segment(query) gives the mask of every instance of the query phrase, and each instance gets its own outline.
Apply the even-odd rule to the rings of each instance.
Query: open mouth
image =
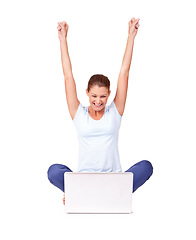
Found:
[[[94,103],[93,104],[97,107],[103,106],[101,105],[103,104],[98,104],[98,105]]]

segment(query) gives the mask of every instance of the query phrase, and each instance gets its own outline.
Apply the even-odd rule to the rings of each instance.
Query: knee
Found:
[[[48,178],[51,183],[53,183],[56,175],[57,175],[57,170],[56,172],[57,168],[57,165],[59,164],[54,164],[50,166],[47,172]]]
[[[150,161],[146,160],[143,160],[142,163],[144,167],[148,173],[149,177],[153,174],[153,167]]]

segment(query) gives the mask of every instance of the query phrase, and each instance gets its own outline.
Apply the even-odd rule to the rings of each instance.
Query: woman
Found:
[[[127,44],[118,80],[116,95],[110,106],[106,106],[108,98],[110,95],[110,81],[106,76],[99,74],[93,75],[88,82],[88,88],[86,89],[86,93],[89,98],[90,106],[88,107],[83,107],[77,97],[76,86],[72,72],[72,68],[68,51],[67,40],[68,24],[64,21],[58,23],[58,36],[60,41],[61,57],[65,83],[66,98],[70,115],[78,133],[79,145],[78,172],[122,172],[118,150],[118,135],[122,116],[124,111],[127,93],[129,73],[131,63],[134,41],[135,37],[137,34],[139,26],[139,19],[132,18],[129,22],[128,35]],[[152,164],[148,160],[143,160],[128,169],[126,172],[133,172],[134,176],[133,185],[133,191],[134,191],[149,179],[153,172]],[[53,164],[48,170],[48,177],[51,183],[60,189],[64,192],[64,173],[73,171],[66,166],[59,164]],[[65,196],[63,201],[65,204]]]

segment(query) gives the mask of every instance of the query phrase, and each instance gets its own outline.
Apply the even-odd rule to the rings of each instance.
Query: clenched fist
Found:
[[[62,22],[58,22],[58,27],[57,25],[58,32],[58,36],[60,40],[62,39],[66,39],[67,37],[68,28],[69,28],[68,24],[64,21]]]

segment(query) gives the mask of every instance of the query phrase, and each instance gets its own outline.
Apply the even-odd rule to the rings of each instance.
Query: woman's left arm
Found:
[[[129,27],[127,43],[123,59],[122,64],[119,75],[118,79],[116,95],[115,94],[114,102],[119,113],[122,117],[124,110],[126,101],[128,85],[129,73],[130,68],[131,64],[133,48],[134,44],[134,40],[138,30],[139,26],[139,19],[132,18],[129,22]]]

